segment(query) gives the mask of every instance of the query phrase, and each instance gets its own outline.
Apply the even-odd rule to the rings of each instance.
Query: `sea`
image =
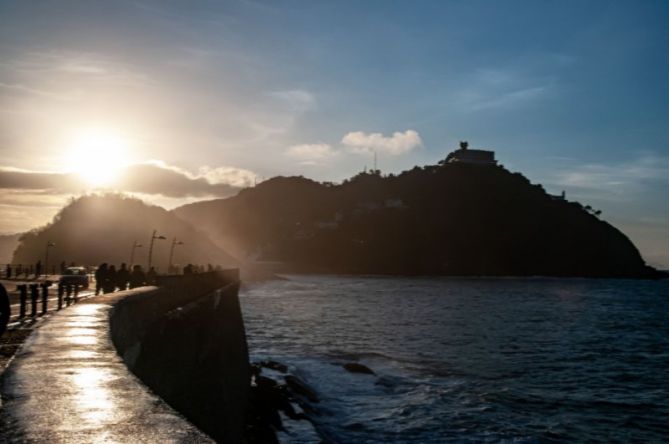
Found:
[[[568,442],[669,442],[669,281],[582,279],[415,278],[290,275],[282,279],[244,285],[240,297],[252,361],[276,360],[316,391],[319,401],[306,406],[311,425],[303,421],[284,421],[287,430],[278,434],[282,443],[388,443],[509,442],[518,443]],[[347,372],[342,365],[355,362],[370,367],[374,375]]]

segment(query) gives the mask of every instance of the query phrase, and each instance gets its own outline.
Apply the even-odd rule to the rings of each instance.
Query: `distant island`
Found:
[[[365,171],[340,184],[320,183],[301,177],[276,177],[244,190],[234,197],[190,204],[173,210],[179,217],[206,232],[217,245],[243,261],[271,263],[279,270],[288,272],[421,275],[601,277],[655,278],[659,272],[646,265],[638,250],[622,232],[599,218],[600,213],[586,206],[547,193],[541,185],[532,184],[521,173],[512,173],[496,163],[493,151],[471,150],[465,142],[439,164],[413,168],[398,175],[383,175],[377,170]]]

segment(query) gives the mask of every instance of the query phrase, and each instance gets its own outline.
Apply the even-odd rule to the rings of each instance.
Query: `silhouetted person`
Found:
[[[98,295],[104,286],[104,282],[107,277],[108,267],[108,263],[103,263],[96,269],[95,273],[96,287],[95,294]]]
[[[129,285],[131,289],[139,287],[144,286],[146,282],[146,278],[145,274],[140,265],[134,265],[130,274],[129,281]]]
[[[38,278],[40,275],[41,277],[42,270],[42,266],[41,261],[38,261],[35,266],[35,278]]]
[[[146,278],[147,284],[152,285],[156,284],[156,279],[157,273],[155,269],[155,267],[151,267],[146,276]]]
[[[65,274],[65,273],[67,266],[65,261],[62,261],[60,264],[60,275]]]
[[[127,289],[129,281],[130,275],[125,263],[122,263],[120,268],[116,274],[116,287],[122,291]]]
[[[9,279],[11,278],[12,274],[12,269],[10,264],[7,264],[6,267],[6,278]]]
[[[111,265],[108,269],[106,278],[103,284],[103,289],[104,293],[114,292],[116,287],[116,274],[117,274],[115,266]]]

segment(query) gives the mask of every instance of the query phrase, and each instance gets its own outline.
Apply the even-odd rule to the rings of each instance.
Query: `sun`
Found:
[[[101,187],[113,184],[118,178],[122,169],[130,163],[131,150],[128,140],[118,131],[112,128],[96,127],[80,128],[74,132],[68,147],[66,157],[66,170],[78,174],[88,185],[95,187]]]

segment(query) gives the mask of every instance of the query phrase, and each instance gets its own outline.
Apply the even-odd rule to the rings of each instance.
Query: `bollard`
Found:
[[[58,288],[58,310],[60,310],[62,309],[63,301],[64,287],[62,283],[59,283]]]
[[[79,284],[75,284],[74,289],[74,298],[76,303],[78,301],[78,297],[80,289],[80,285]]]
[[[48,287],[51,285],[48,283],[43,283],[40,285],[42,289],[42,315],[46,314],[46,313],[48,309]]]
[[[37,309],[38,289],[38,284],[30,284],[31,300],[31,317],[36,317],[37,313]]]
[[[19,318],[25,318],[26,314],[27,294],[27,285],[23,284],[24,285],[19,285],[18,284],[17,289],[20,293],[20,303]]]

